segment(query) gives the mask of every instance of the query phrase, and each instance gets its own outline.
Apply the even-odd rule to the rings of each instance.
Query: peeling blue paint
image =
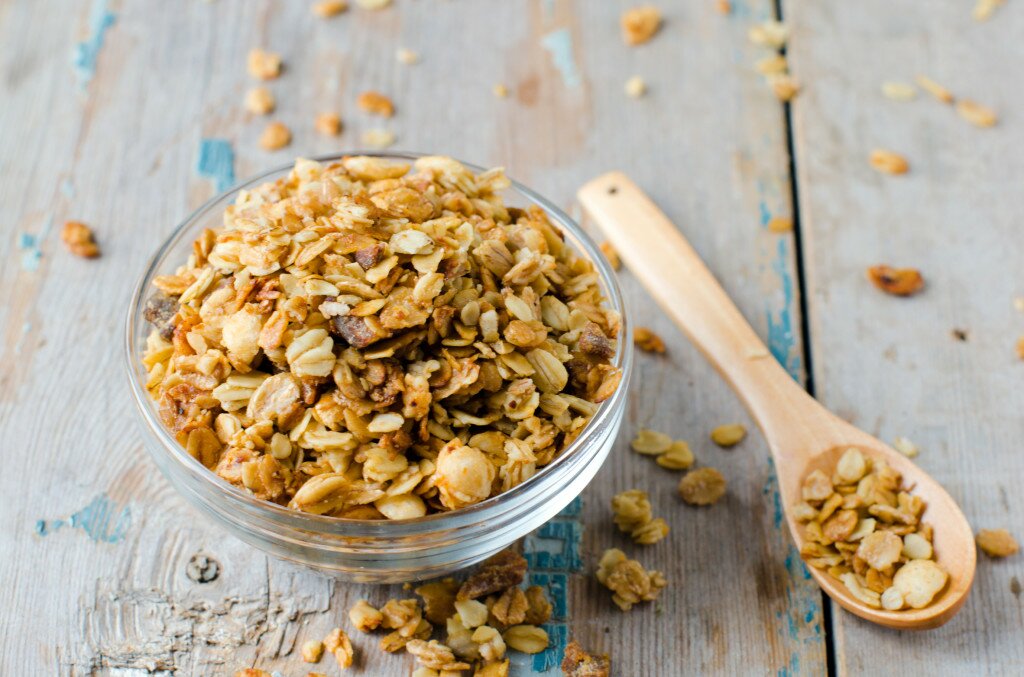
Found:
[[[19,234],[18,246],[23,252],[21,259],[21,266],[23,270],[33,272],[38,270],[42,255],[38,239],[33,234],[23,232]]]
[[[224,139],[205,138],[201,140],[196,168],[197,173],[203,178],[209,179],[214,181],[217,192],[224,192],[235,184],[234,161],[234,153],[230,142]]]
[[[22,324],[21,333],[15,345],[15,355],[20,355],[24,341],[30,333],[32,329],[32,323],[27,321]]]
[[[99,53],[103,47],[106,31],[115,24],[116,16],[107,10],[106,0],[95,0],[90,15],[90,33],[87,39],[75,45],[72,54],[72,63],[77,75],[80,88],[84,89],[95,75]]]
[[[568,28],[561,28],[546,35],[541,40],[542,46],[551,53],[554,64],[567,87],[576,88],[581,84],[581,77],[573,53],[573,38]]]
[[[99,494],[89,504],[66,519],[38,520],[35,525],[36,534],[46,536],[65,527],[83,530],[94,542],[116,543],[123,540],[131,524],[131,512],[129,506],[119,507],[105,494]]]
[[[75,196],[75,189],[73,184],[70,179],[64,179],[61,183],[59,187],[60,191],[63,195],[69,199],[73,199]]]
[[[800,380],[801,360],[795,351],[796,339],[793,328],[792,312],[795,302],[794,282],[788,270],[789,257],[787,239],[779,238],[777,242],[776,255],[771,265],[781,282],[783,297],[782,307],[776,313],[770,309],[766,311],[769,349],[775,358],[795,380]]]

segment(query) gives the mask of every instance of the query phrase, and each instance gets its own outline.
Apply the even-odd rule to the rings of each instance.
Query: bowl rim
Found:
[[[186,216],[167,237],[147,262],[145,270],[134,285],[124,324],[123,349],[126,370],[134,402],[150,433],[154,434],[164,452],[204,485],[261,513],[300,529],[347,535],[368,535],[380,531],[380,535],[401,536],[422,533],[418,527],[449,529],[475,524],[490,514],[501,515],[501,506],[511,504],[580,455],[592,438],[625,402],[633,364],[634,352],[630,331],[630,319],[615,272],[595,242],[571,217],[549,200],[509,176],[510,187],[541,208],[556,226],[571,236],[571,246],[595,266],[605,303],[620,315],[621,321],[614,364],[622,370],[622,379],[612,396],[600,404],[580,435],[553,460],[530,478],[513,488],[464,508],[400,520],[368,520],[306,513],[255,497],[222,479],[185,451],[158,419],[153,401],[145,387],[135,341],[136,319],[140,318],[152,280],[170,252],[196,223],[217,207],[230,205],[238,192],[254,188],[278,175],[291,171],[300,158],[326,164],[355,156],[414,161],[432,155],[403,151],[355,151],[296,158],[291,162],[268,169],[219,192]],[[453,158],[475,173],[486,171],[485,167]]]

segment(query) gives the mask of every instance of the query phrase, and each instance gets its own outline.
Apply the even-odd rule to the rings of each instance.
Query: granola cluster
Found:
[[[628,558],[623,551],[614,548],[606,550],[599,561],[596,576],[599,582],[613,592],[612,601],[623,611],[629,611],[634,605],[642,602],[655,600],[667,583],[661,571],[647,571],[640,562]]]
[[[413,590],[422,599],[390,600],[378,610],[364,600],[354,605],[349,615],[354,626],[365,633],[380,629],[391,630],[380,640],[380,649],[392,653],[404,650],[415,657],[419,666],[413,674],[434,677],[440,672],[451,671],[456,674],[472,668],[475,675],[486,677],[507,677],[509,669],[508,649],[528,654],[539,653],[548,647],[549,639],[545,630],[539,626],[551,619],[552,607],[540,586],[521,589],[527,566],[526,560],[513,550],[505,550],[485,561],[477,572],[461,583],[449,578],[424,584]],[[435,626],[446,628],[445,642],[432,638]]]
[[[411,166],[371,157],[348,157],[328,166],[301,158],[287,177],[241,193],[225,211],[223,228],[204,230],[184,266],[153,281],[159,292],[150,299],[144,315],[153,325],[143,360],[162,421],[188,452],[223,479],[263,499],[309,513],[361,519],[403,519],[470,506],[525,482],[576,438],[622,377],[614,363],[621,318],[603,305],[595,267],[571,249],[542,210],[505,207],[498,192],[510,185],[500,168],[476,175],[449,157],[422,157]]]
[[[823,569],[843,583],[854,597],[868,606],[890,610],[925,608],[946,585],[949,574],[934,561],[931,525],[922,523],[920,518],[926,507],[923,501],[903,487],[901,474],[882,460],[874,460],[855,448],[849,448],[840,458],[831,476],[820,470],[809,472],[802,487],[802,502],[794,506],[794,516],[805,525],[805,542],[800,552],[809,565]]]

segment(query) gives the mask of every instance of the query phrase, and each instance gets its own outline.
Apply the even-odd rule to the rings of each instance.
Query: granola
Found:
[[[874,149],[869,156],[869,163],[877,172],[893,175],[906,174],[909,170],[909,163],[905,157],[892,151],[881,149]]]
[[[321,0],[312,5],[312,10],[315,15],[321,18],[329,18],[344,12],[348,9],[348,4],[347,0]]]
[[[100,256],[100,251],[91,229],[83,223],[76,221],[69,221],[64,224],[61,235],[61,239],[72,254],[84,258],[95,258]]]
[[[282,60],[279,54],[259,49],[252,49],[248,55],[247,65],[249,74],[254,78],[261,80],[269,80],[277,78],[280,75],[282,66]]]
[[[662,23],[661,12],[654,6],[643,6],[630,9],[623,13],[620,20],[623,38],[626,45],[635,46],[648,42],[658,31]]]
[[[645,80],[639,75],[634,75],[627,80],[624,86],[624,90],[627,96],[631,98],[639,98],[645,95],[647,91],[647,85]]]
[[[690,505],[701,506],[711,505],[721,499],[726,491],[726,480],[719,471],[711,467],[703,467],[688,472],[681,480],[678,488],[681,498]]]
[[[650,503],[646,492],[634,489],[617,494],[610,500],[614,516],[614,520],[619,530],[629,534],[636,544],[651,545],[663,539],[669,533],[669,526],[663,518],[654,518],[652,512]]]
[[[357,99],[357,104],[359,108],[368,113],[388,118],[394,116],[394,105],[390,98],[376,91],[367,91],[360,93]]]
[[[600,583],[613,592],[613,602],[623,611],[629,611],[633,605],[646,601],[654,601],[667,583],[660,571],[647,571],[638,561],[628,559],[622,551],[617,549],[610,549],[605,551],[598,565],[596,576]]]
[[[871,607],[895,611],[909,607],[917,609],[927,606],[946,585],[949,576],[934,560],[931,526],[920,522],[926,504],[902,485],[902,475],[884,461],[872,459],[855,447],[843,451],[830,475],[819,469],[807,474],[802,487],[802,501],[793,507],[793,516],[804,525],[805,541],[800,551],[809,566],[827,570],[830,575],[841,581],[855,598]]]
[[[646,327],[637,327],[634,331],[633,341],[637,347],[646,352],[661,354],[666,353],[666,347],[663,339],[652,330]]]
[[[337,136],[341,134],[342,128],[342,124],[339,114],[327,112],[318,115],[315,120],[315,128],[318,133],[327,136]]]
[[[587,653],[574,639],[567,644],[561,668],[565,677],[609,677],[611,673],[611,663],[607,654],[595,656]]]
[[[617,251],[611,242],[605,241],[600,243],[599,247],[602,253],[606,258],[613,269],[618,271],[621,267],[621,261]]]
[[[711,440],[717,445],[721,447],[728,448],[739,444],[746,436],[747,432],[745,426],[738,424],[727,424],[719,426],[713,429],[710,434]]]
[[[252,113],[259,115],[266,115],[272,112],[276,106],[276,102],[275,98],[270,90],[264,87],[255,87],[248,91],[245,98],[245,108]]]
[[[939,101],[943,103],[951,103],[955,100],[953,94],[947,89],[926,76],[922,75],[918,75],[915,79],[915,81],[919,87],[930,94]]]
[[[290,144],[292,137],[290,129],[282,122],[277,121],[269,124],[262,133],[259,140],[259,144],[263,149],[272,151],[281,149]]]
[[[973,101],[966,99],[958,99],[955,105],[956,112],[963,118],[975,126],[985,128],[995,126],[998,120],[997,114],[992,110]]]
[[[920,291],[924,286],[924,278],[917,269],[909,268],[898,269],[883,264],[870,267],[867,271],[868,279],[879,289],[889,294],[899,296],[910,296]]]
[[[324,649],[335,657],[338,667],[343,670],[352,666],[354,658],[354,650],[347,634],[339,628],[334,628],[324,640],[323,645]]]
[[[1005,529],[993,529],[995,530],[982,529],[977,533],[976,538],[977,543],[980,549],[987,555],[994,558],[1006,557],[1019,551],[1019,545],[1012,535]]]
[[[570,249],[540,208],[508,209],[497,193],[509,185],[500,169],[475,175],[449,157],[423,157],[411,166],[371,157],[349,157],[328,166],[300,159],[289,176],[241,194],[225,212],[223,229],[203,231],[186,265],[153,281],[160,292],[151,299],[153,328],[144,356],[149,388],[164,423],[187,451],[224,480],[260,498],[309,513],[364,519],[403,519],[470,506],[522,483],[548,464],[580,434],[601,403],[615,391],[622,374],[611,362],[617,351],[620,317],[603,306],[596,269]]]

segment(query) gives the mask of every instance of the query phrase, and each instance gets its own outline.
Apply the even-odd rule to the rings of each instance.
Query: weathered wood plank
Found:
[[[771,13],[769,0],[738,3],[733,17],[718,16],[706,2],[693,2],[667,11],[667,25],[651,44],[631,50],[620,45],[617,15],[629,2],[400,2],[380,14],[356,11],[326,22],[312,18],[305,3],[151,3],[110,1],[68,12],[49,2],[0,5],[0,69],[5,105],[0,108],[0,198],[5,220],[0,275],[13,300],[2,308],[3,364],[0,422],[13,447],[0,480],[0,491],[18,498],[0,505],[3,607],[31,611],[2,617],[3,665],[17,672],[141,674],[144,669],[207,676],[249,665],[295,673],[297,643],[344,623],[345,610],[360,596],[379,602],[400,590],[344,585],[257,553],[201,521],[168,487],[142,452],[122,378],[118,342],[129,286],[156,245],[189,210],[211,195],[216,181],[195,174],[201,139],[225,139],[232,147],[239,179],[299,156],[358,147],[361,132],[381,125],[395,129],[399,148],[448,153],[479,164],[499,164],[569,209],[577,184],[611,167],[629,171],[675,219],[795,377],[802,371],[791,238],[766,233],[767,218],[791,212],[781,109],[748,66],[758,55],[744,40],[747,24]],[[547,566],[546,574],[571,577],[566,626],[588,646],[610,652],[624,674],[657,664],[670,671],[822,673],[825,661],[820,600],[783,535],[767,452],[756,434],[734,451],[717,451],[705,438],[713,424],[747,418],[727,389],[624,272],[623,281],[637,322],[653,327],[670,342],[667,358],[641,356],[624,436],[598,481],[584,495],[582,543],[575,527],[565,527],[565,544],[591,566],[604,547],[621,546],[670,578],[659,612],[649,606],[623,616],[589,575],[567,574],[568,563]],[[630,454],[626,439],[642,425],[690,439],[700,460],[721,468],[731,482],[728,499],[708,511],[687,510],[674,494],[678,477]],[[295,137],[289,149],[267,154],[256,143],[265,122],[244,112],[245,54],[254,45],[282,52],[288,70],[270,86]],[[675,530],[666,542],[642,550],[614,532],[607,504],[612,492],[644,487]],[[54,224],[76,217],[95,225],[105,257],[93,263],[64,254]],[[371,87],[394,97],[397,117],[385,124],[355,110],[355,95]],[[365,674],[406,675],[408,660],[382,654],[360,636]],[[82,91],[68,53],[80,40],[96,51],[96,72]],[[324,109],[341,112],[347,129],[338,140],[316,136],[312,118]],[[39,269],[21,270],[18,231],[41,235]],[[194,555],[210,556],[220,564],[217,580],[199,585],[185,574]],[[636,72],[648,79],[651,94],[638,102],[624,97],[623,82]],[[410,68],[395,61],[400,45],[419,51],[423,62]],[[490,87],[499,81],[510,87],[509,99],[493,98]],[[102,21],[104,7],[116,18],[110,27]]]
[[[1016,80],[1023,15],[1006,6],[989,23],[973,23],[969,6],[953,3],[871,2],[854,3],[785,3],[786,16],[792,24],[791,63],[805,90],[795,102],[796,151],[804,235],[816,394],[825,404],[884,440],[903,434],[920,444],[919,464],[945,485],[976,527],[1008,527],[1019,536],[1024,532],[1024,504],[1017,488],[1024,466],[1018,447],[1024,430],[1024,366],[1013,356],[1013,343],[1024,329],[1024,317],[1013,310],[1012,299],[1021,295],[1024,260],[1019,231],[1022,128],[1019,120],[1020,92],[1005,85]],[[837,666],[841,674],[906,674],[908,664],[923,675],[1018,674],[1024,667],[1019,579],[1024,577],[1023,560],[992,561],[981,555],[974,589],[962,613],[942,629],[918,634],[887,632],[837,609],[834,622]],[[995,107],[1004,118],[995,129],[976,129],[926,94],[910,104],[886,100],[879,91],[882,80],[911,81],[923,72],[960,95]],[[925,292],[909,300],[884,296],[864,280],[864,268],[880,262],[919,267],[929,283]],[[868,167],[867,154],[878,146],[906,154],[911,171],[903,177],[883,177]],[[968,332],[964,343],[950,335],[955,327]]]

